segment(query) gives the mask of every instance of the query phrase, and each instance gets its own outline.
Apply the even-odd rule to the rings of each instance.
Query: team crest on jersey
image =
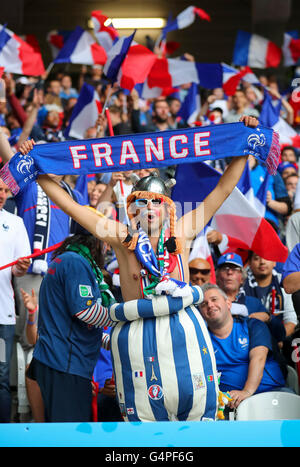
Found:
[[[92,289],[90,285],[81,285],[80,283],[79,288],[79,292],[81,297],[86,298],[93,298]]]
[[[246,348],[248,345],[248,340],[245,336],[244,338],[239,337],[238,340],[238,341],[242,348]]]
[[[163,391],[160,385],[155,384],[151,386],[150,386],[148,390],[148,396],[153,400],[158,400],[162,398],[163,396]]]
[[[193,384],[195,390],[197,390],[205,388],[205,380],[203,377],[201,373],[191,374],[192,378]]]

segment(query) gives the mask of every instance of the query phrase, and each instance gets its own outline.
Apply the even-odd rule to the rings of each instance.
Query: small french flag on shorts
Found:
[[[143,371],[135,371],[134,375],[135,375],[136,378],[141,377],[143,377]]]

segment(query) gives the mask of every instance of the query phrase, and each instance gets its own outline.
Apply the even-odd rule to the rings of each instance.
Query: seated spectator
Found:
[[[232,400],[229,404],[229,408],[236,408],[245,399],[255,394],[268,391],[288,390],[285,386],[285,380],[279,365],[272,355],[271,335],[266,324],[259,320],[232,316],[231,309],[232,303],[218,286],[211,284],[206,284],[202,287],[204,294],[204,299],[200,306],[202,315],[207,324],[216,358],[217,369],[221,374],[219,386],[221,391],[230,393]]]
[[[189,266],[190,278],[191,285],[197,285],[201,286],[205,283],[211,282],[211,267],[210,263],[206,260],[202,258],[195,258],[189,262]]]
[[[218,286],[224,291],[228,298],[232,303],[231,312],[236,315],[247,316],[259,319],[265,322],[269,320],[269,315],[266,309],[259,299],[247,295],[243,289],[242,286],[244,280],[243,273],[243,264],[242,259],[238,254],[232,253],[228,253],[221,256],[218,261],[216,271],[216,281]]]
[[[265,259],[250,251],[249,266],[247,273],[247,279],[245,280],[244,287],[246,294],[260,299],[272,317],[270,324],[272,334],[277,337],[278,342],[284,341],[286,337],[290,336],[294,333],[297,322],[297,317],[293,305],[291,295],[287,294],[284,289],[280,286],[281,276],[275,269],[276,263]]]

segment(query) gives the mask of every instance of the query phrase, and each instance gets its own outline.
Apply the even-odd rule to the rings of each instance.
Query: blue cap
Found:
[[[239,267],[243,268],[243,263],[242,259],[238,254],[232,253],[226,253],[220,257],[217,263],[217,267],[219,267],[225,264],[233,264]]]
[[[278,165],[278,171],[281,175],[283,171],[288,168],[294,168],[297,173],[297,170],[294,164],[290,162],[286,161],[283,162]]]

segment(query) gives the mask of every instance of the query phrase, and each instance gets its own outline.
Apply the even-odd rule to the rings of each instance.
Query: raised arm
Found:
[[[196,209],[186,214],[179,219],[177,225],[177,233],[188,241],[193,240],[201,231],[231,193],[237,184],[242,174],[249,156],[247,156],[235,157],[225,171],[215,188]],[[243,121],[245,125],[255,128],[258,124],[258,121],[255,117],[243,116],[239,121]]]
[[[4,163],[6,163],[13,157],[14,153],[11,147],[5,134],[0,130],[0,156],[2,159]]]
[[[85,206],[79,204],[71,198],[67,192],[55,181],[47,175],[40,175],[37,180],[44,191],[52,201],[79,224],[98,238],[109,243],[112,247],[117,248],[120,244],[120,239],[126,238],[127,234],[127,227],[120,223],[106,218],[99,215]],[[33,149],[34,142],[32,139],[24,142],[20,148],[20,152],[24,155]]]

